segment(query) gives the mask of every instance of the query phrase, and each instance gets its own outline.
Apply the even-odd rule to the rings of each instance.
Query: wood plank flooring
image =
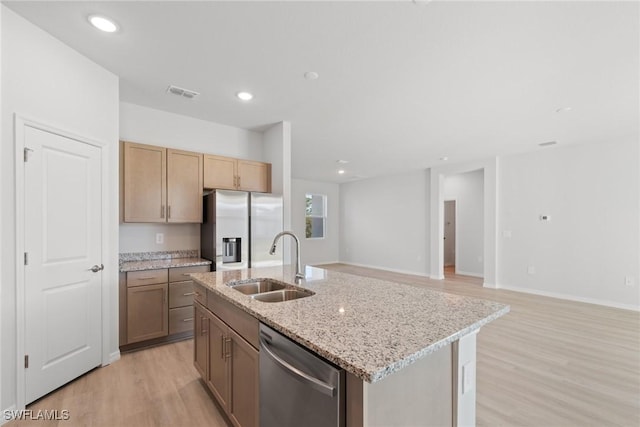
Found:
[[[484,327],[478,335],[477,400],[477,426],[640,426],[640,313],[612,308],[508,291],[482,288],[480,279],[445,272],[446,280],[436,281],[422,277],[338,264],[322,266],[329,269],[502,302],[512,306],[509,314]],[[202,426],[225,427],[227,423],[201,382],[192,364],[192,341],[184,341],[123,355],[121,360],[108,367],[97,369],[30,405],[28,409],[69,410],[71,418],[67,421],[13,421],[6,426]]]

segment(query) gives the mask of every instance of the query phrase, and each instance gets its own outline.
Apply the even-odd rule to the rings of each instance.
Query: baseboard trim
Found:
[[[430,276],[426,273],[422,272],[418,272],[405,270],[388,268],[389,267],[376,266],[351,262],[343,261],[338,261],[338,263],[359,267],[369,268],[374,269],[385,271],[393,272],[403,274],[412,275],[429,278]]]
[[[109,359],[108,364],[114,363],[120,359],[121,355],[119,350],[118,350],[114,352],[113,352],[109,355]]]
[[[584,303],[599,305],[613,308],[630,310],[633,311],[640,311],[640,305],[626,304],[609,301],[605,301],[597,299],[582,297],[571,295],[534,289],[500,284],[495,288],[525,293],[543,296]]]
[[[444,280],[445,278],[445,276],[443,275],[429,275],[428,278],[434,280]]]
[[[13,420],[13,418],[9,419],[7,419],[7,414],[13,413],[17,412],[17,408],[15,404],[13,405],[12,405],[8,408],[3,410],[2,412],[2,416],[0,419],[0,426],[5,424]]]
[[[342,262],[335,260],[334,261],[330,261],[316,262],[304,265],[306,266],[317,267],[321,268],[322,265],[331,264],[338,264]]]
[[[467,271],[460,270],[456,270],[454,274],[461,275],[475,277],[480,278],[484,278],[484,275],[480,273],[467,272]]]

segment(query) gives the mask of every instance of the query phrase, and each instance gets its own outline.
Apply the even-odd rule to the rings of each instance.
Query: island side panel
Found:
[[[453,426],[475,426],[476,416],[476,339],[478,330],[452,343],[453,387],[452,393],[453,397]]]
[[[451,345],[448,345],[424,357],[403,369],[388,376],[376,383],[363,383],[363,425],[369,427],[402,427],[412,425],[437,425],[442,426],[453,425],[453,362]]]

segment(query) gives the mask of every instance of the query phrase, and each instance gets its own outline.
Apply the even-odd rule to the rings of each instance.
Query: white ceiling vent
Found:
[[[547,142],[539,143],[538,145],[542,147],[550,146],[558,144],[557,143],[557,141],[551,141]]]
[[[178,87],[173,85],[169,85],[167,89],[167,93],[169,93],[180,96],[190,99],[192,99],[201,94],[198,92]]]

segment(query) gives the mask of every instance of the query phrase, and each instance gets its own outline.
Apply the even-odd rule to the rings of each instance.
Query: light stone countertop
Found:
[[[192,257],[188,258],[181,258],[159,259],[136,261],[131,261],[121,262],[119,267],[121,272],[127,272],[148,270],[157,269],[181,267],[207,265],[211,264],[212,261],[196,257]]]
[[[295,341],[367,382],[374,383],[470,333],[509,312],[509,306],[496,302],[454,295],[417,287],[310,267],[305,268],[306,281],[300,285],[293,284],[293,269],[287,266],[191,274],[195,281]],[[255,300],[225,285],[231,281],[257,279],[270,278],[315,291],[313,296],[284,302],[268,303]]]

